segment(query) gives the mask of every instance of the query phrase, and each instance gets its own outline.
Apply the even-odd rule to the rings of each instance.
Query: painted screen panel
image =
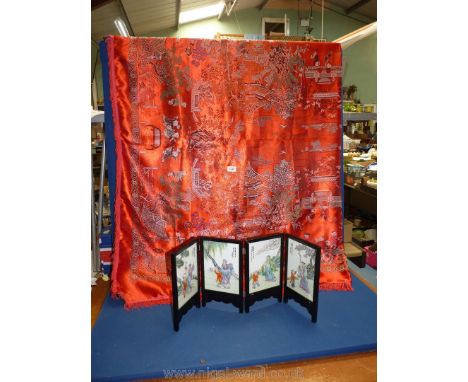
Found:
[[[199,291],[198,282],[197,247],[197,243],[193,243],[193,244],[176,256],[177,283],[178,297],[178,307],[179,309],[191,298]]]
[[[281,254],[281,238],[274,238],[248,243],[249,249],[249,273],[248,277],[249,283],[249,288],[250,294],[281,285],[280,284]]]
[[[287,280],[286,285],[307,299],[313,301],[314,284],[315,266],[316,250],[291,238],[288,238]]]
[[[230,243],[218,241],[213,241],[207,240],[203,242],[204,252],[204,265],[205,289],[220,292],[235,294],[239,294],[239,245],[234,243]]]

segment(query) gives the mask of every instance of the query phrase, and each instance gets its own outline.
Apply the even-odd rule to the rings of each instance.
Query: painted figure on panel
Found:
[[[271,282],[276,281],[276,278],[274,274],[273,273],[271,256],[267,254],[267,258],[265,263],[263,267],[263,271],[265,276],[265,280]]]
[[[193,278],[194,264],[190,263],[192,264],[189,264],[188,269],[188,285],[190,285],[190,290],[191,288],[191,283]]]
[[[218,270],[222,273],[222,280],[221,285],[225,288],[230,288],[231,275],[232,276],[236,276],[234,270],[233,264],[231,263],[227,263],[227,259],[223,259],[222,267]]]
[[[179,309],[198,291],[197,276],[197,247],[196,243],[185,250],[176,256],[177,280],[178,303]]]
[[[309,290],[309,288],[307,282],[306,266],[304,262],[301,262],[298,268],[298,273],[300,281],[300,286],[306,293],[310,293]]]
[[[294,288],[295,286],[295,282],[297,279],[297,273],[295,271],[291,270],[291,274],[289,279],[290,279],[291,286]]]
[[[210,290],[225,289],[227,293],[237,294],[239,289],[238,282],[232,280],[239,280],[238,271],[238,244],[214,241],[205,241],[203,244],[204,248],[205,268],[205,288]]]
[[[221,286],[222,280],[222,273],[215,268],[214,271],[214,272],[216,276],[216,282],[218,286]]]
[[[260,287],[259,279],[259,275],[258,271],[256,271],[252,274],[251,278],[253,283],[253,289],[257,288],[255,287]]]

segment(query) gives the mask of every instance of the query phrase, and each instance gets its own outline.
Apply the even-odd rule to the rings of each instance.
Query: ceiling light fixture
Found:
[[[121,36],[128,37],[129,37],[129,33],[126,25],[122,19],[118,18],[114,20],[114,23]]]
[[[204,19],[212,17],[219,15],[219,14],[224,6],[224,1],[220,1],[219,3],[214,4],[198,8],[196,8],[185,11],[180,12],[179,19],[179,23],[182,24]]]
[[[343,50],[344,49],[350,46],[364,38],[373,34],[377,32],[377,21],[364,26],[333,41],[341,44]]]

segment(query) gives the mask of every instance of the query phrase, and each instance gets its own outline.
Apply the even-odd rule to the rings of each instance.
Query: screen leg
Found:
[[[311,314],[312,318],[312,322],[315,323],[317,322],[317,309],[314,307]]]

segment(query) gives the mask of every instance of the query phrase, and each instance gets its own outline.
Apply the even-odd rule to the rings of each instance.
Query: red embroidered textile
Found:
[[[334,43],[109,37],[106,41],[109,58],[109,72],[117,156],[117,174],[115,216],[115,233],[112,293],[123,298],[127,308],[170,302],[170,277],[166,273],[165,252],[191,237],[202,235],[241,239],[266,234],[288,232],[322,246],[320,286],[322,290],[351,290],[351,280],[342,246],[341,131],[341,46]]]

